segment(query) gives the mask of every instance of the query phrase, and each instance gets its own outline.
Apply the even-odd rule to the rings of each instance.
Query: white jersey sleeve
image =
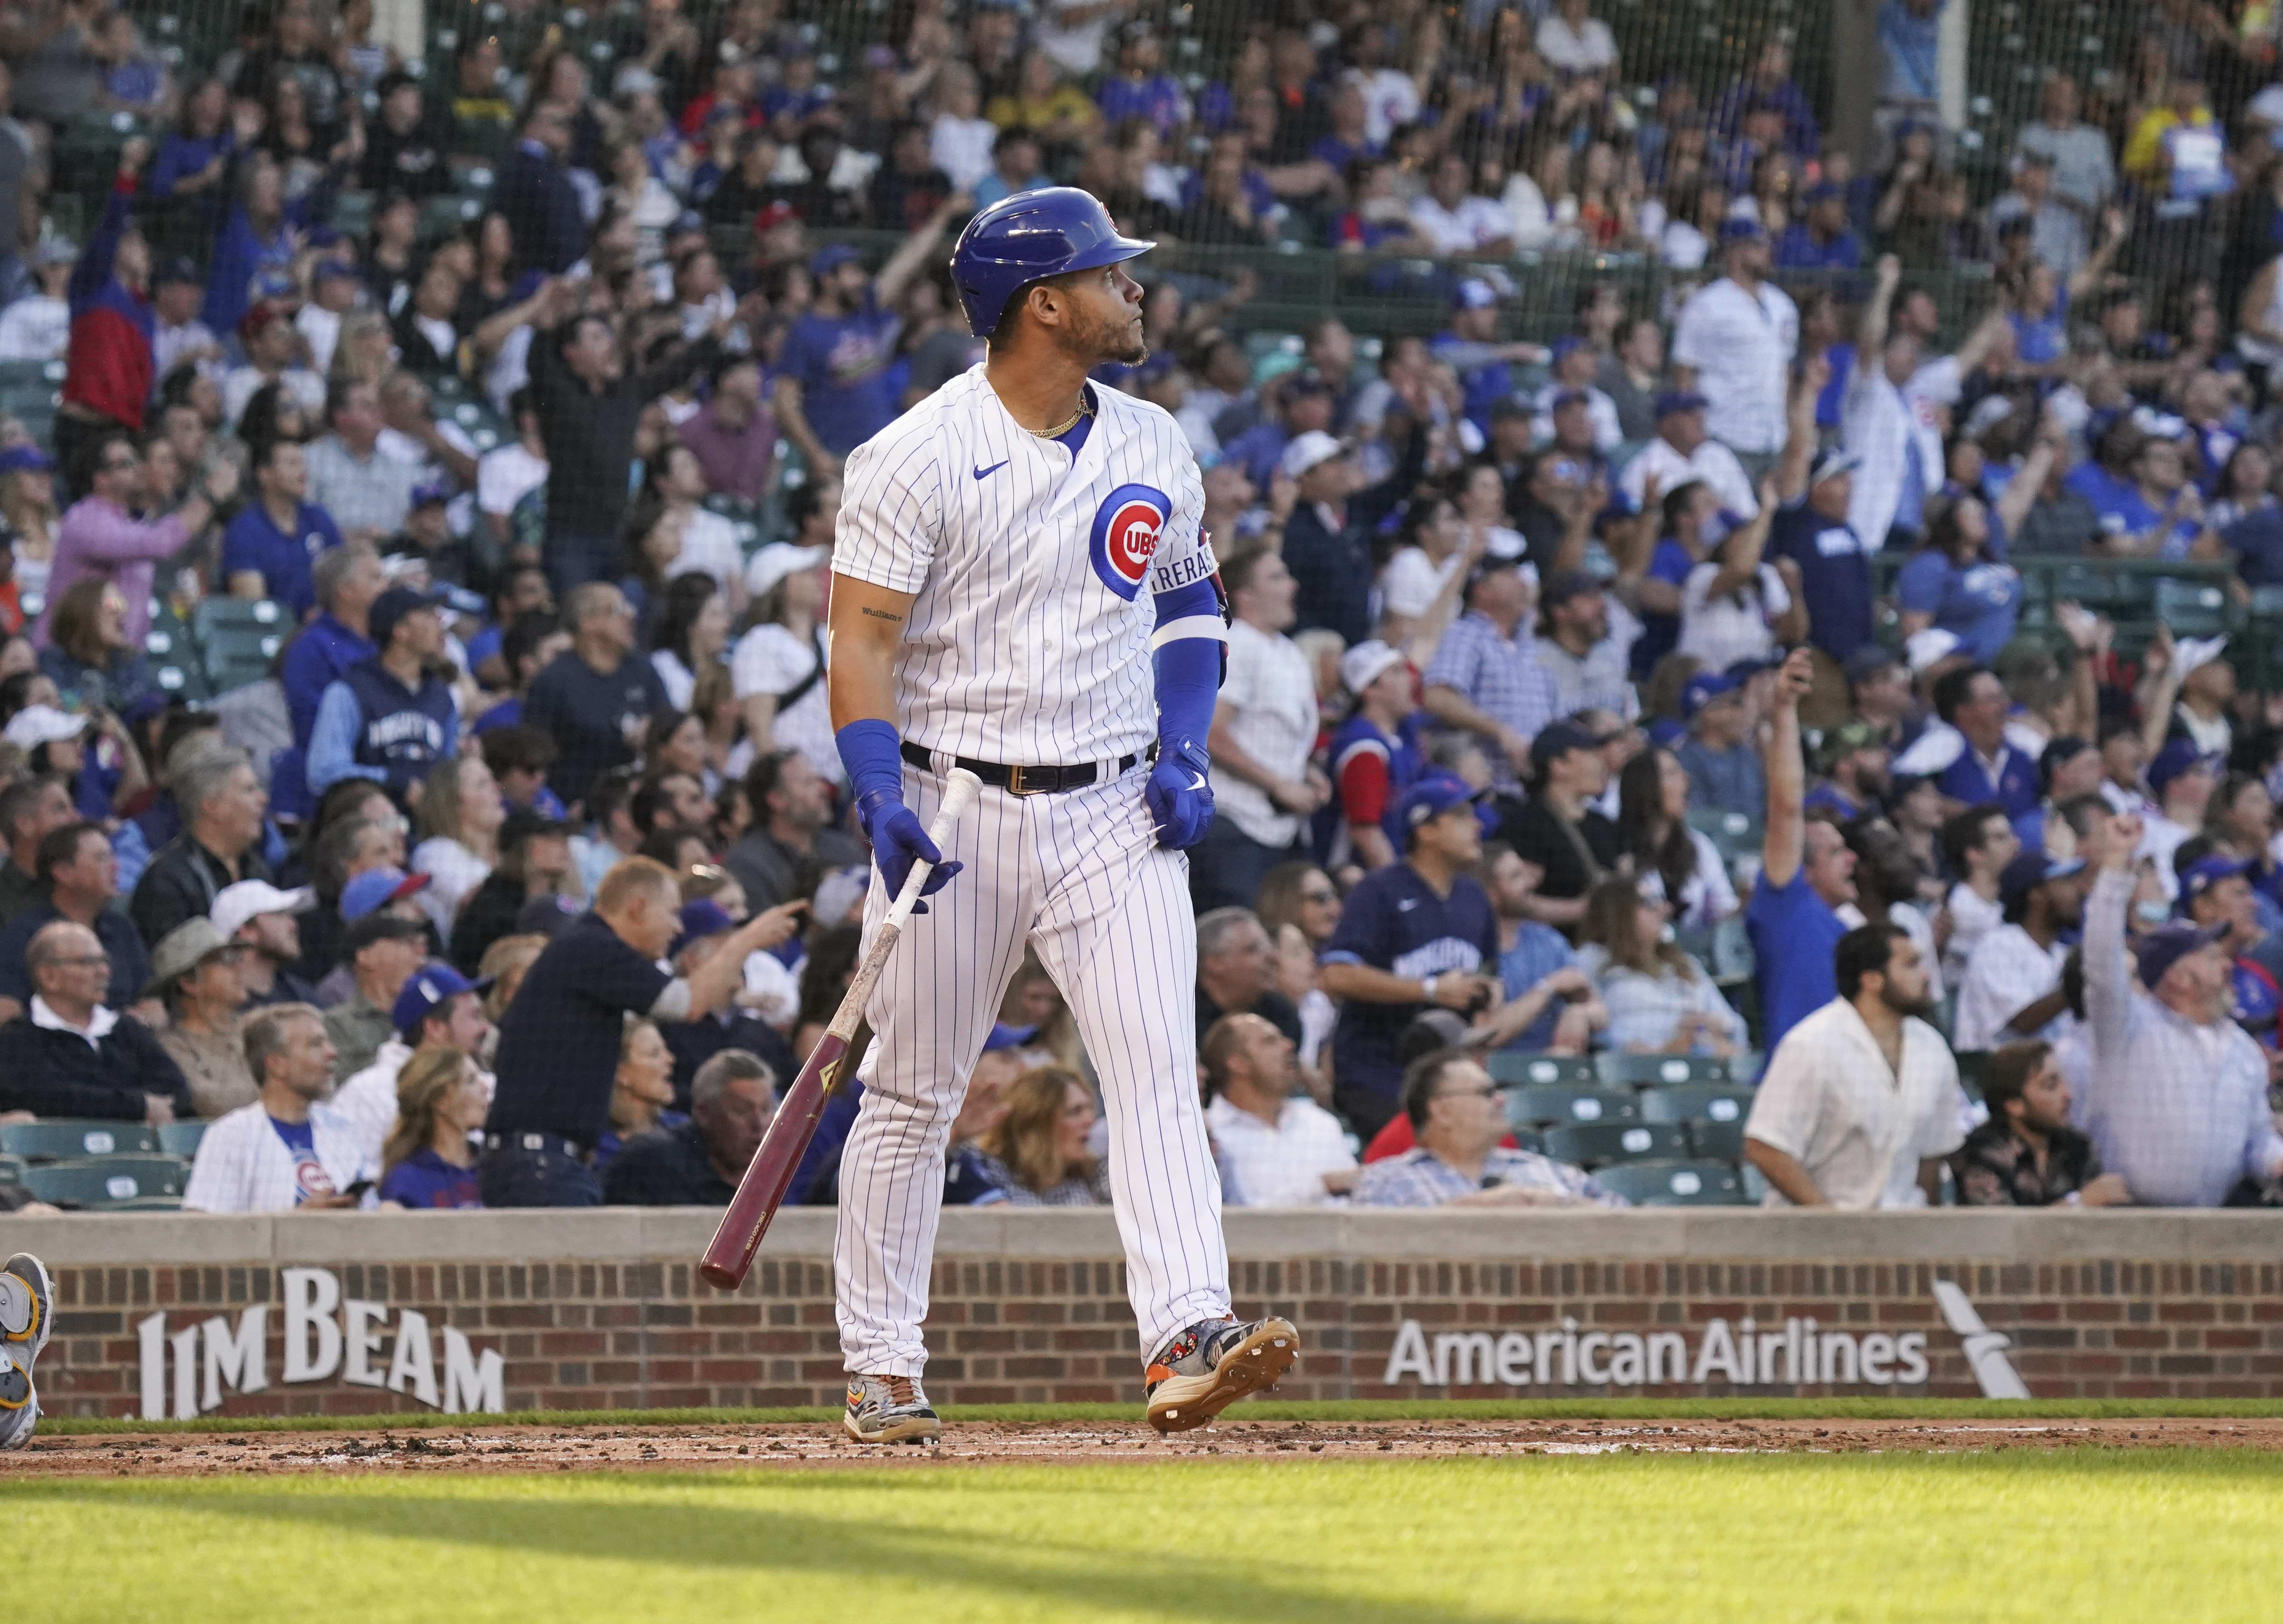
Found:
[[[844,469],[844,494],[838,524],[832,564],[833,571],[898,593],[918,594],[935,559],[943,512],[941,467],[938,443],[932,435],[890,432],[866,442],[849,455]]]

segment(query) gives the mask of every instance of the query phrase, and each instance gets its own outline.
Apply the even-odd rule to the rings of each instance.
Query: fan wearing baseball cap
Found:
[[[378,653],[356,664],[324,690],[308,748],[308,788],[318,796],[344,777],[360,776],[379,782],[399,799],[440,759],[453,753],[460,732],[457,705],[450,689],[435,670],[444,652],[442,627],[432,594],[399,585],[383,593],[368,612],[368,626]]]
[[[397,1082],[408,1061],[420,1051],[448,1047],[473,1056],[493,1031],[483,1007],[483,992],[492,984],[489,979],[469,980],[448,964],[430,960],[408,977],[389,1010],[392,1029],[367,1065],[348,1075],[333,1095],[331,1105],[354,1124],[362,1148],[378,1162],[385,1140],[398,1117]],[[490,1074],[479,1071],[481,1093],[487,1106],[494,1084]]]
[[[1790,402],[1789,436],[1776,470],[1776,494],[1780,505],[1772,523],[1765,553],[1771,561],[1789,559],[1799,571],[1798,601],[1807,609],[1815,683],[1808,715],[1821,726],[1843,717],[1848,697],[1845,664],[1857,650],[1874,641],[1870,548],[1848,521],[1856,459],[1835,447],[1819,452],[1815,403],[1830,374],[1828,361],[1819,355],[1809,358]]]
[[[1470,1014],[1493,1007],[1501,1000],[1497,922],[1488,895],[1467,871],[1481,856],[1483,828],[1477,793],[1461,780],[1440,772],[1424,774],[1406,792],[1387,818],[1388,837],[1403,851],[1403,859],[1367,874],[1345,901],[1340,921],[1323,954],[1323,989],[1344,1003],[1333,1039],[1336,1107],[1367,1141],[1398,1113],[1403,1071],[1397,1054],[1403,1031],[1417,1015],[1436,1006]]]
[[[2283,1175],[2283,1141],[2269,1112],[2269,1061],[2258,1045],[2233,1022],[2225,924],[2203,929],[2182,921],[2145,933],[2128,962],[2127,921],[2137,883],[2135,859],[2144,835],[2138,816],[2097,819],[2081,849],[2095,876],[2086,907],[2083,960],[2092,1065],[2083,1110],[2084,1123],[2105,1167],[2121,1175],[2138,1201],[2153,1206],[2219,1207],[2240,1189],[2267,1185]]]
[[[1354,701],[1354,709],[1331,736],[1329,753],[1339,812],[1354,859],[1367,870],[1381,869],[1399,859],[1382,822],[1391,802],[1399,800],[1421,773],[1422,758],[1402,726],[1418,707],[1419,676],[1402,653],[1375,639],[1348,649],[1340,661],[1341,687]]]

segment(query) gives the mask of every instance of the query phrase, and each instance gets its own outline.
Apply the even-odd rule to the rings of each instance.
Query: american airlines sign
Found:
[[[1474,1386],[1625,1387],[1720,1384],[1729,1387],[1824,1385],[1905,1387],[1923,1386],[1930,1377],[1927,1333],[1824,1330],[1813,1318],[1788,1317],[1780,1325],[1763,1325],[1751,1317],[1707,1319],[1694,1337],[1679,1331],[1627,1332],[1581,1331],[1578,1320],[1564,1316],[1556,1327],[1534,1331],[1426,1333],[1416,1318],[1402,1321],[1382,1380],[1391,1387],[1411,1380],[1426,1388]],[[2025,1399],[2030,1395],[2006,1355],[2011,1339],[1988,1329],[1957,1285],[1937,1280],[1933,1290],[1944,1322],[1958,1337],[1985,1397]]]
[[[331,1381],[401,1394],[448,1414],[503,1411],[503,1356],[495,1349],[476,1349],[458,1327],[442,1326],[440,1358],[425,1313],[343,1296],[339,1277],[319,1267],[281,1270],[282,1382],[288,1385]],[[168,1333],[165,1312],[154,1313],[137,1323],[141,1416],[144,1419],[186,1418],[218,1410],[228,1393],[253,1394],[269,1389],[270,1303],[256,1303],[241,1310],[235,1325],[221,1313]]]

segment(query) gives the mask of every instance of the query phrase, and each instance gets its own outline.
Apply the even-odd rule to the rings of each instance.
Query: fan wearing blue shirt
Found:
[[[222,536],[222,571],[231,596],[278,601],[300,618],[316,604],[310,566],[318,554],[341,545],[342,538],[329,513],[308,501],[308,478],[304,448],[297,442],[280,439],[254,444],[252,466],[258,496],[231,520]]]
[[[1767,799],[1760,878],[1745,912],[1746,925],[1755,952],[1755,977],[1764,1021],[1763,1051],[1772,1055],[1795,1024],[1836,997],[1835,952],[1847,928],[1835,910],[1856,901],[1855,858],[1835,824],[1804,816],[1804,769],[1797,707],[1813,687],[1814,666],[1807,650],[1795,650],[1777,674],[1765,766]]]
[[[1843,187],[1827,182],[1810,188],[1804,195],[1803,215],[1779,238],[1773,253],[1776,268],[1858,270],[1862,265],[1862,244],[1849,226],[1847,197]]]
[[[954,205],[967,202],[954,194],[908,237],[874,278],[865,268],[861,253],[846,245],[829,244],[812,255],[809,270],[814,290],[811,307],[794,322],[783,342],[772,402],[777,423],[809,462],[813,478],[821,471],[837,475],[841,458],[884,428],[900,412],[900,400],[894,369],[902,322],[896,311],[900,296],[933,253]]]
[[[1344,1004],[1333,1038],[1336,1107],[1367,1141],[1399,1113],[1402,1076],[1398,1053],[1402,1033],[1415,1017],[1438,1006],[1469,1014],[1496,1006],[1501,999],[1500,935],[1489,896],[1467,871],[1481,858],[1483,832],[1474,789],[1450,773],[1433,773],[1414,783],[1387,818],[1389,839],[1405,852],[1403,860],[1367,874],[1350,895],[1323,958],[1323,988]]]

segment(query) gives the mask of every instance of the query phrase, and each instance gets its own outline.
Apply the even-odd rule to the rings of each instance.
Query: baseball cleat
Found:
[[[30,1439],[41,1413],[31,1374],[32,1365],[48,1341],[51,1327],[52,1285],[43,1263],[27,1253],[12,1256],[0,1270],[0,1450],[21,1448]]]
[[[895,1375],[851,1375],[843,1426],[851,1438],[863,1443],[933,1442],[941,1438],[941,1422],[927,1400],[917,1379]]]
[[[1296,1328],[1287,1320],[1273,1317],[1249,1325],[1233,1321],[1196,1325],[1177,1335],[1150,1362],[1146,1371],[1149,1423],[1163,1434],[1202,1426],[1238,1399],[1274,1386],[1296,1363],[1300,1345]]]

